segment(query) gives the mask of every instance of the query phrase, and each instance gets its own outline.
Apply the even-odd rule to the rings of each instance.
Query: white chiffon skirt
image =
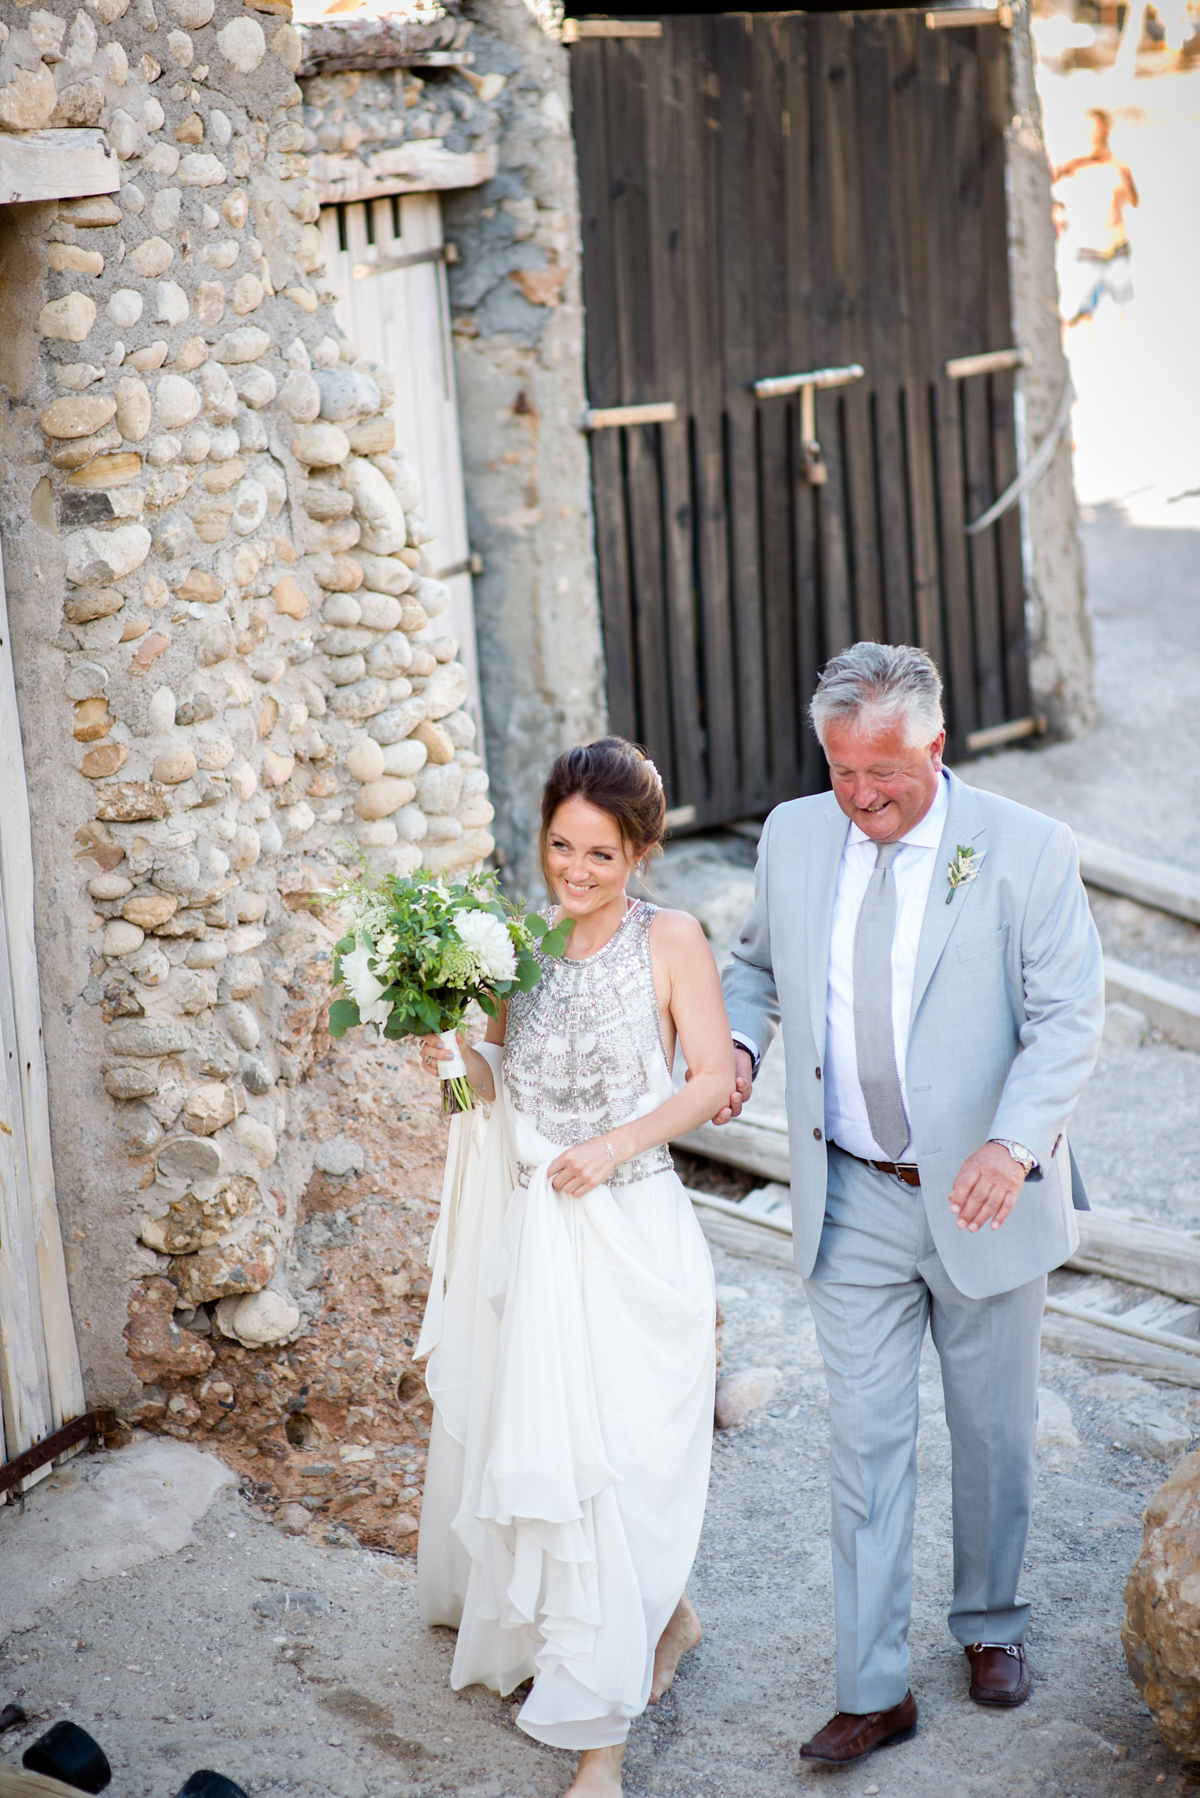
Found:
[[[453,1120],[441,1215],[430,1250],[431,1291],[417,1356],[428,1357],[427,1382],[435,1404],[419,1537],[418,1578],[422,1619],[459,1630],[451,1681],[456,1690],[478,1682],[504,1695],[531,1677],[535,1683],[516,1720],[531,1736],[552,1746],[579,1750],[619,1744],[648,1702],[656,1644],[684,1590],[699,1540],[710,1464],[715,1370],[715,1292],[709,1251],[679,1179],[668,1172],[581,1199],[559,1197],[545,1172],[556,1151],[513,1114],[502,1093],[488,1122],[476,1111]],[[541,1149],[528,1188],[517,1183],[517,1147],[524,1161]],[[501,1051],[486,1047],[501,1091]]]

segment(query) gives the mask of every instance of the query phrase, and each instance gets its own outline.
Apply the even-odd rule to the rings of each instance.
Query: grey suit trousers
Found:
[[[826,1213],[817,1261],[805,1285],[824,1361],[830,1401],[832,1530],[837,1648],[837,1709],[862,1714],[899,1704],[908,1689],[919,1362],[927,1323],[941,1362],[946,1417],[951,1437],[954,1587],[948,1627],[959,1642],[1020,1643],[1030,1610],[1017,1588],[1029,1525],[1034,1473],[1040,1331],[1046,1288],[1045,1276],[993,1297],[969,1300],[951,1283],[935,1247],[920,1192],[830,1146]]]

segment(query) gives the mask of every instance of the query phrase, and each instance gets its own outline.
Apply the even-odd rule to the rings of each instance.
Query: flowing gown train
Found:
[[[456,1690],[477,1682],[503,1694],[534,1678],[517,1722],[536,1740],[575,1751],[619,1744],[648,1701],[656,1645],[684,1590],[700,1534],[710,1463],[715,1369],[713,1272],[707,1245],[665,1147],[634,1158],[584,1199],[558,1196],[545,1171],[559,1151],[655,1109],[672,1096],[648,951],[653,906],[637,902],[605,947],[582,962],[546,959],[535,991],[510,999],[504,1048],[484,1045],[499,1095],[488,1122],[478,1110],[453,1120],[441,1215],[430,1250],[431,1290],[419,1347],[435,1406],[419,1539],[418,1575],[422,1620],[459,1630],[451,1681]]]

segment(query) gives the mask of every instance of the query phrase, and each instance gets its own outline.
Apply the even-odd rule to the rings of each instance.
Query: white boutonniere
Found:
[[[958,887],[969,884],[979,876],[984,853],[977,854],[972,846],[958,845],[955,860],[948,864],[949,890],[946,897],[946,905],[950,904]]]

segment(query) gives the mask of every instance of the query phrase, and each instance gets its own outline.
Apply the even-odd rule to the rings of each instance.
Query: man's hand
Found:
[[[750,1097],[753,1089],[753,1059],[747,1050],[735,1044],[735,1084],[728,1103],[713,1117],[712,1122],[717,1125],[722,1125],[740,1116],[743,1107]]]
[[[1010,1213],[1025,1179],[1023,1168],[998,1143],[988,1142],[970,1156],[960,1169],[949,1198],[950,1209],[956,1216],[958,1228],[976,1232],[988,1222],[993,1230],[999,1229]]]

